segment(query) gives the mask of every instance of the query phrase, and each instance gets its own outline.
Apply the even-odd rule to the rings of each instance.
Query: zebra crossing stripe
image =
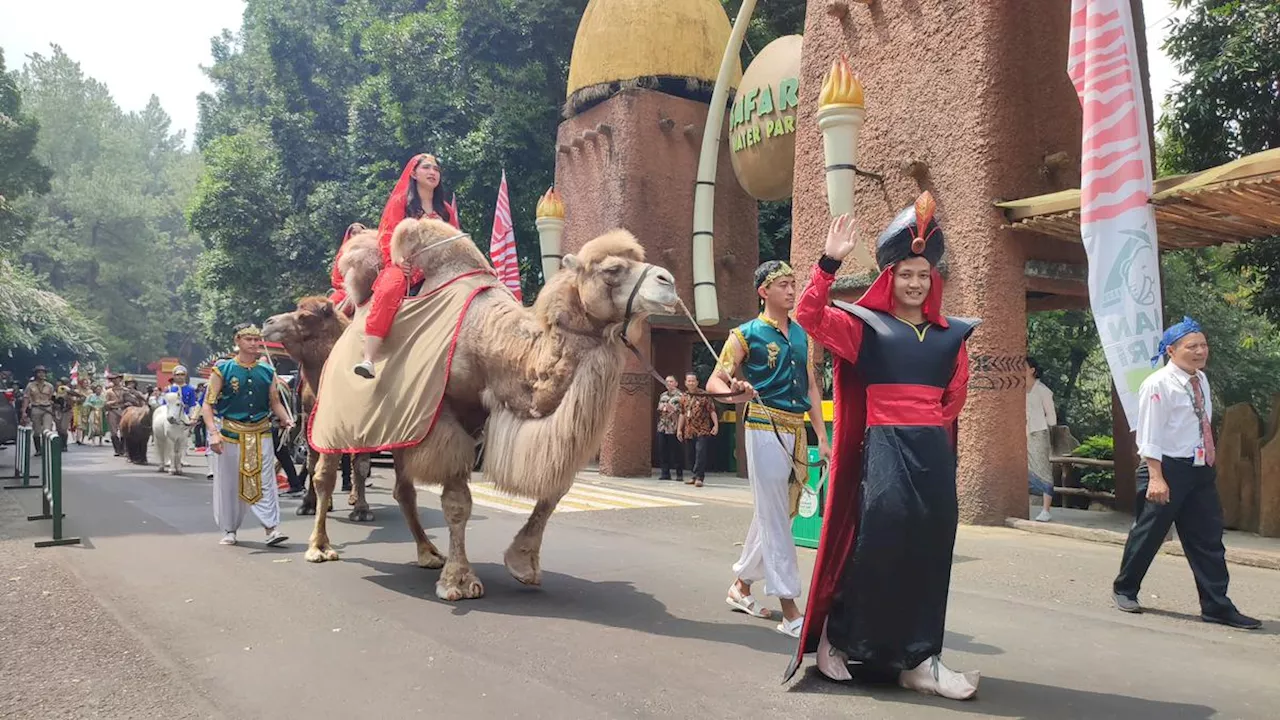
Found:
[[[580,483],[574,485],[557,506],[556,512],[576,512],[610,510],[697,506],[696,502]],[[511,496],[499,491],[490,483],[472,483],[470,487],[474,504],[482,507],[516,513],[527,514],[535,508],[535,501]],[[424,488],[438,495],[442,492],[439,486]]]

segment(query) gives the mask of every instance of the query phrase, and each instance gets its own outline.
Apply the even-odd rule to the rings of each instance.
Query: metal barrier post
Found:
[[[22,478],[21,484],[7,485],[3,489],[17,489],[32,488],[41,486],[31,484],[31,458],[33,430],[32,426],[19,426],[17,430],[15,443],[14,478]]]
[[[62,534],[62,522],[64,515],[62,511],[62,457],[63,447],[61,438],[56,430],[44,432],[44,452],[42,456],[42,490],[43,514],[28,517],[29,521],[48,519],[52,520],[52,540],[34,542],[36,548],[76,544],[80,543],[80,538],[65,538]]]

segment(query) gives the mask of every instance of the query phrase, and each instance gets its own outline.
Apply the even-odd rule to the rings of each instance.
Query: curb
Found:
[[[1007,527],[1035,534],[1049,535],[1098,543],[1123,546],[1127,539],[1127,534],[1096,528],[1083,528],[1066,525],[1036,522],[1031,520],[1009,517],[1004,521]],[[1273,570],[1280,570],[1280,554],[1226,547],[1226,561],[1234,564]],[[1186,557],[1179,543],[1168,541],[1161,545],[1160,553],[1170,555]]]

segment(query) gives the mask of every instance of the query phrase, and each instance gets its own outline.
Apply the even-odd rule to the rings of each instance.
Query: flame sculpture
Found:
[[[847,56],[842,56],[833,65],[825,79],[821,93],[817,121],[823,136],[828,201],[831,217],[853,212],[859,137],[865,120],[864,91],[861,83],[851,69]],[[866,244],[859,243],[853,254],[854,259],[863,269],[875,270],[875,260]]]
[[[560,195],[552,186],[537,203],[535,224],[538,229],[543,270],[543,281],[545,285],[560,269],[562,256],[561,249],[561,241],[564,227],[565,207]]]

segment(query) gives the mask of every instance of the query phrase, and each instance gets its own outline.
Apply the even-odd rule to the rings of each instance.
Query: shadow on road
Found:
[[[1083,718],[1094,720],[1145,718],[1159,718],[1163,720],[1207,720],[1218,713],[1211,707],[1186,703],[1166,702],[990,677],[982,677],[978,696],[974,700],[962,702],[926,696],[900,688],[893,682],[855,682],[848,684],[836,684],[825,677],[811,664],[800,679],[789,688],[789,692],[831,695],[843,694],[873,698],[881,702],[910,706],[927,706],[979,715],[1044,720],[1076,720]]]
[[[1191,614],[1144,606],[1142,614],[1181,620],[1197,623],[1204,622],[1198,614]],[[1277,627],[1277,623],[1264,620],[1261,628],[1254,630],[1241,630],[1218,625],[1224,633],[1238,633],[1250,636],[1260,635],[1265,636],[1280,636],[1280,631]]]
[[[494,563],[473,563],[473,568],[485,586],[486,593],[484,599],[453,604],[454,615],[485,614],[571,620],[665,636],[733,644],[784,657],[793,650],[795,641],[773,631],[775,621],[762,620],[753,623],[743,615],[740,623],[701,622],[671,615],[663,604],[651,595],[637,590],[633,584],[625,581],[596,582],[559,573],[543,571],[543,588],[526,587],[510,577],[504,566]],[[346,556],[343,561],[365,566],[379,573],[367,579],[386,589],[421,600],[443,603],[434,597],[438,571],[425,571],[411,564],[390,563]]]

